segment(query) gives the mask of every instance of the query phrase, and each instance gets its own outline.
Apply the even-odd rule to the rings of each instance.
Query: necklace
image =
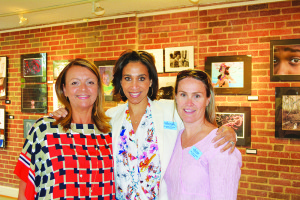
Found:
[[[96,182],[97,177],[97,170],[99,169],[97,155],[95,155],[96,159],[97,167],[95,168],[92,167],[92,157],[94,157],[95,156],[91,156],[87,151],[87,155],[91,160],[91,166],[90,171],[91,169],[91,174],[89,180],[90,187],[89,191],[89,195],[91,198],[95,185],[99,182]],[[74,136],[71,132],[69,133],[67,133],[67,137],[71,137],[72,142],[75,155],[77,158],[77,163],[78,169],[81,169],[80,167],[80,163],[78,160],[78,154],[76,148],[76,144]],[[95,133],[95,129],[92,130],[94,130],[93,134],[95,135],[95,139],[94,140],[96,141],[95,150],[98,151],[100,156],[102,157],[101,151],[100,150],[100,146],[99,144]],[[79,171],[79,175],[78,180],[80,183],[79,179],[82,178],[82,174],[80,174],[80,170]],[[93,170],[95,170],[96,172],[93,179]],[[71,124],[71,128],[72,130],[72,126],[76,126],[76,124]],[[89,142],[85,141],[84,144],[86,144]],[[79,133],[76,131],[79,135],[84,133]],[[80,139],[84,139],[85,138],[80,138],[80,135],[79,137]],[[89,149],[85,150],[88,151],[88,150]],[[86,141],[86,138],[85,139]]]

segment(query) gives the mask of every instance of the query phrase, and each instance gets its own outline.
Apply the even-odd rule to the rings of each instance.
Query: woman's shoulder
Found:
[[[123,104],[121,104],[115,107],[109,108],[106,112],[105,114],[110,117],[112,117],[121,111],[123,111],[126,107],[127,103]]]
[[[151,101],[152,105],[156,106],[167,107],[173,107],[175,106],[174,101],[175,100],[167,99],[159,99],[161,100],[157,100]]]

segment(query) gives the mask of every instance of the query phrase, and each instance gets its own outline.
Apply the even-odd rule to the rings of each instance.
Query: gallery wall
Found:
[[[216,101],[218,106],[230,106],[251,107],[251,146],[238,146],[243,156],[242,176],[241,176],[238,194],[238,199],[258,200],[263,199],[300,199],[300,139],[281,139],[275,138],[275,87],[300,87],[300,82],[270,82],[270,40],[300,39],[300,1],[283,1],[281,2],[241,6],[233,6],[215,9],[203,8],[199,10],[178,10],[173,13],[167,11],[163,14],[150,14],[146,16],[132,16],[68,25],[39,28],[28,30],[4,33],[0,34],[0,56],[7,56],[9,61],[7,72],[7,99],[12,103],[6,104],[4,100],[0,100],[0,105],[5,105],[6,111],[6,149],[0,149],[0,186],[14,188],[18,187],[19,180],[13,173],[15,165],[24,142],[23,133],[23,119],[36,119],[47,114],[21,113],[21,74],[20,59],[22,54],[47,53],[47,79],[48,101],[48,113],[53,111],[53,61],[77,58],[86,58],[91,61],[110,60],[116,60],[121,52],[129,48],[142,50],[149,49],[163,49],[171,47],[194,46],[194,64],[196,69],[204,70],[205,57],[210,56],[252,55],[252,83],[251,96],[258,96],[258,101],[248,101],[248,95],[216,95]],[[246,149],[256,149],[258,154],[246,154]],[[177,73],[164,73],[158,75],[162,77],[175,76]],[[106,102],[106,108],[116,106],[116,102]],[[9,119],[9,115],[15,119]]]

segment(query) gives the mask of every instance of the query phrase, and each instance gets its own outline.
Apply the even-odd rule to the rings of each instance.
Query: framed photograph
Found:
[[[186,47],[181,47],[165,48],[165,72],[178,72],[184,70],[190,69],[194,69],[194,47],[192,46],[184,46]]]
[[[232,94],[251,95],[252,59],[251,55],[238,55],[236,56],[228,56],[206,57],[205,60],[205,70],[211,77],[213,85],[215,89],[215,94]]]
[[[286,40],[271,40],[270,43],[270,80],[273,81],[299,81],[300,79],[300,39],[290,39]]]
[[[113,88],[114,88],[112,84],[113,74],[113,68],[116,61],[117,60],[109,60],[105,61],[94,61],[95,65],[98,66],[101,76],[103,87],[105,99],[105,101],[112,101],[116,100],[116,97],[114,97],[113,92]]]
[[[0,59],[0,77],[6,77],[7,68],[8,62],[8,60],[6,56],[1,56]]]
[[[33,82],[38,83],[42,83],[46,82],[47,78],[47,73],[46,75],[47,67],[47,57],[46,53],[39,53],[35,54],[29,54],[21,55],[21,61],[20,59],[21,67],[21,82],[24,83]]]
[[[300,87],[276,87],[275,90],[275,137],[278,138],[295,138],[300,139]]]
[[[23,130],[24,138],[27,138],[27,136],[31,128],[36,121],[37,120],[31,119],[23,119],[23,126],[24,132]]]
[[[66,66],[67,65],[68,65],[70,61],[68,60],[55,60],[57,61],[53,61],[53,79],[56,80],[60,73]]]
[[[0,147],[3,148],[5,147],[5,107],[4,105],[0,105]]]
[[[157,95],[157,99],[174,99],[174,93],[176,78],[176,76],[171,76],[173,77],[167,76],[169,77],[158,77],[159,85],[159,89]]]
[[[163,49],[153,49],[149,50],[143,50],[153,55],[155,59],[155,64],[157,71],[157,73],[164,73],[163,62]]]
[[[61,108],[64,108],[64,106],[58,99],[55,89],[55,84],[53,84],[53,111],[55,111]]]
[[[47,84],[24,84],[22,85],[21,86],[21,111],[25,113],[47,113],[47,107],[48,109],[47,102]]]
[[[216,119],[218,127],[219,127],[223,125],[228,126],[234,129],[237,135],[237,141],[236,145],[239,146],[250,146],[251,144],[251,107],[236,107],[218,106],[218,110],[216,114]]]

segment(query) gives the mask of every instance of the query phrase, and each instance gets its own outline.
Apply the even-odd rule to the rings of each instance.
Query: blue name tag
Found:
[[[197,160],[201,157],[202,153],[201,151],[194,146],[191,146],[193,147],[189,150],[189,154],[194,158]]]
[[[176,122],[168,121],[164,121],[164,129],[177,130],[177,123]]]

